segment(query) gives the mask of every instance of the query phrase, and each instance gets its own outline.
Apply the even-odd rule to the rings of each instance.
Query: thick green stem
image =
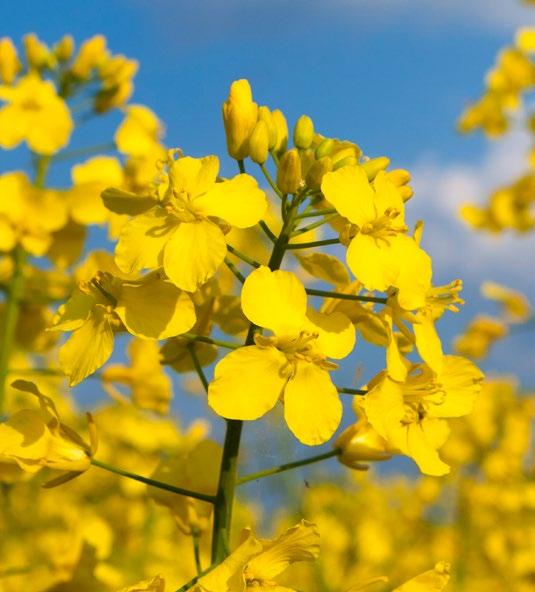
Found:
[[[369,392],[368,391],[363,389],[359,389],[343,387],[337,387],[337,392],[341,394],[356,395],[365,395]]]
[[[212,563],[218,564],[228,555],[229,539],[232,520],[232,509],[234,500],[237,476],[237,466],[243,422],[239,420],[227,420],[227,424],[217,493],[215,503],[212,542]],[[268,265],[271,270],[277,270],[281,265],[295,221],[295,216],[300,200],[296,197],[289,208],[281,232],[274,245]],[[254,334],[255,326],[251,324],[246,338],[245,345],[254,345]]]
[[[181,495],[198,499],[210,503],[214,503],[215,499],[214,496],[181,488],[127,471],[104,462],[92,459],[91,464],[112,473],[138,481],[150,486],[175,493]]]
[[[300,467],[315,463],[327,459],[340,455],[340,449],[336,449],[331,451],[305,459],[288,463],[274,467],[242,477],[237,480],[237,485],[239,485],[252,481]]]
[[[383,304],[387,304],[387,299],[383,297],[361,296],[363,295],[348,294],[337,292],[327,291],[307,288],[306,291],[308,295],[315,296],[320,296],[325,298],[329,298],[347,300],[378,303]]]

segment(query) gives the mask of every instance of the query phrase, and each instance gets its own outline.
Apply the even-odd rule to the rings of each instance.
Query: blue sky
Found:
[[[18,0],[3,13],[1,33],[17,39],[32,30],[49,43],[70,32],[78,42],[96,33],[106,34],[111,50],[140,60],[134,101],[148,104],[167,125],[167,143],[197,157],[212,152],[224,158],[224,172],[234,172],[234,164],[225,157],[225,145],[219,110],[232,80],[245,77],[251,81],[257,102],[282,109],[291,122],[304,112],[312,117],[322,134],[355,140],[369,156],[388,155],[395,166],[409,168],[414,174],[415,197],[408,207],[412,221],[423,215],[426,221],[425,246],[434,258],[436,282],[446,282],[459,276],[465,280],[466,310],[441,324],[441,333],[450,340],[479,309],[493,311],[477,294],[482,279],[497,280],[534,294],[533,269],[526,266],[526,254],[535,247],[534,238],[507,237],[497,241],[468,232],[455,217],[458,204],[465,200],[482,200],[491,187],[509,181],[521,170],[527,139],[516,132],[502,142],[491,144],[480,137],[459,137],[454,122],[465,105],[481,91],[483,76],[499,48],[511,41],[518,24],[535,24],[535,12],[512,0],[296,0],[290,2],[246,0],[113,0],[79,3],[63,0],[44,2]],[[496,347],[484,368],[518,374],[525,384],[535,385],[533,333],[523,332]],[[102,125],[85,132],[84,145],[109,139]],[[0,155],[2,169],[11,160],[5,155]]]

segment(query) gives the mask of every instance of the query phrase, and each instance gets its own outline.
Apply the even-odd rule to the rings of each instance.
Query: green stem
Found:
[[[200,342],[214,345],[222,347],[229,349],[236,349],[242,346],[241,344],[212,338],[210,337],[188,333],[186,333],[179,336],[180,337],[188,339],[194,342]]]
[[[274,234],[264,220],[260,220],[259,223],[260,226],[266,235],[272,243],[275,243],[277,239],[276,235]]]
[[[367,302],[371,302],[383,304],[387,304],[387,299],[383,297],[361,296],[363,295],[348,294],[307,288],[306,291],[307,294],[313,296],[318,296],[326,298],[331,298],[345,300],[349,300]]]
[[[238,280],[239,282],[243,284],[244,283],[246,278],[245,277],[231,261],[227,258],[225,258],[224,262],[225,264]]]
[[[10,281],[10,288],[5,302],[4,313],[4,320],[0,340],[0,416],[3,412],[7,378],[9,371],[9,364],[15,338],[16,329],[19,313],[20,302],[24,287],[24,267],[27,259],[27,255],[22,247],[18,244],[15,248],[12,254],[13,262],[13,274]]]
[[[260,263],[241,252],[237,249],[228,244],[227,243],[227,247],[228,251],[243,261],[256,268],[260,267],[261,265]]]
[[[192,532],[192,536],[193,548],[195,564],[198,576],[199,576],[203,573],[202,568],[200,553],[200,533],[196,528]]]
[[[261,170],[269,184],[275,193],[281,198],[284,197],[282,193],[276,185],[273,180],[269,172],[264,164],[260,165],[259,165]]]
[[[326,216],[320,220],[298,229],[292,233],[292,236],[298,236],[323,225],[340,215],[336,212]]]
[[[150,486],[185,496],[190,497],[213,504],[215,500],[214,496],[181,488],[127,471],[101,461],[95,459],[91,459],[91,464],[112,473],[138,481]]]
[[[232,522],[232,509],[234,500],[237,476],[237,466],[243,422],[239,420],[228,419],[226,423],[226,431],[221,464],[218,487],[215,501],[212,542],[212,563],[220,563],[228,554],[230,530]],[[288,214],[285,218],[281,231],[274,245],[268,266],[273,271],[279,268],[282,262],[295,221],[295,215],[301,199],[296,197],[288,209]],[[254,335],[255,325],[251,323],[245,342],[245,346],[254,344]]]
[[[287,247],[289,249],[301,249],[319,247],[323,246],[336,244],[340,244],[340,241],[337,237],[332,239],[328,239],[316,241],[289,244]]]
[[[100,153],[113,151],[116,150],[116,146],[114,142],[109,142],[107,143],[99,144],[75,149],[67,150],[60,152],[54,156],[52,158],[54,162],[58,162],[96,155]]]
[[[196,576],[188,582],[174,592],[186,592],[192,588],[202,577],[206,575],[214,569],[218,565],[214,564]]]
[[[365,395],[369,392],[367,390],[350,388],[344,387],[337,387],[337,392],[341,394],[358,395]]]
[[[186,346],[189,352],[195,369],[197,373],[205,391],[208,392],[208,381],[205,375],[195,349],[195,342],[191,342]]]
[[[246,171],[245,170],[244,160],[242,159],[240,159],[237,161],[239,170],[241,174],[245,174]]]
[[[330,209],[317,210],[306,212],[301,213],[296,216],[296,219],[300,219],[312,217],[328,215],[332,214],[337,213],[336,209],[332,208],[328,208]]]
[[[331,451],[304,459],[284,464],[248,475],[238,478],[237,485],[240,485],[255,480],[290,470],[299,467],[304,466],[337,456],[342,452],[338,449],[336,449]]]

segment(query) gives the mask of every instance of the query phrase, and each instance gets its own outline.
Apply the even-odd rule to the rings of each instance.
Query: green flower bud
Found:
[[[64,35],[57,43],[54,48],[54,53],[59,62],[66,62],[71,59],[74,51],[74,41],[72,35]]]
[[[326,138],[316,147],[315,155],[318,160],[326,156],[330,156],[334,147],[334,140],[330,138]]]
[[[269,138],[268,129],[264,120],[258,120],[249,139],[249,154],[251,159],[256,163],[262,165],[268,160]]]
[[[314,125],[310,117],[306,115],[302,115],[297,121],[295,125],[293,138],[294,144],[297,148],[305,149],[309,148],[312,143],[314,136]]]
[[[283,194],[293,194],[298,191],[302,182],[301,161],[297,149],[294,148],[284,153],[280,160],[277,172],[277,185]]]

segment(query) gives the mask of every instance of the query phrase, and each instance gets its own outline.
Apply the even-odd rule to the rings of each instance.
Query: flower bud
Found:
[[[361,469],[366,468],[359,462],[376,461],[382,461],[390,459],[392,454],[385,439],[380,436],[365,419],[361,419],[357,423],[350,426],[338,437],[334,444],[335,448],[339,448],[341,452],[338,458],[343,464],[351,468]]]
[[[9,37],[4,37],[0,39],[0,81],[6,84],[11,84],[20,70],[21,66],[16,49],[12,41]]]
[[[334,140],[331,138],[324,138],[321,142],[317,147],[315,153],[316,159],[320,159],[326,156],[330,156],[334,147]]]
[[[269,138],[268,129],[266,123],[260,119],[255,126],[249,140],[249,146],[250,158],[256,163],[262,165],[268,160]]]
[[[277,128],[273,119],[272,113],[267,106],[260,106],[258,110],[258,120],[263,121],[266,125],[268,133],[269,142],[268,146],[269,150],[273,149],[277,142]]]
[[[401,195],[403,202],[406,202],[410,200],[414,193],[412,188],[410,186],[404,185],[406,186],[398,187],[397,189],[399,194]]]
[[[55,57],[50,51],[46,44],[39,40],[39,38],[33,32],[22,37],[27,61],[30,68],[38,70],[48,67],[53,67],[55,64]]]
[[[362,163],[362,167],[366,173],[370,182],[377,176],[377,174],[381,171],[386,169],[390,163],[390,159],[386,157],[377,157]]]
[[[74,41],[72,35],[64,35],[54,47],[54,53],[59,62],[67,62],[72,57],[74,50]]]
[[[411,175],[410,172],[404,169],[393,169],[395,170],[388,171],[387,175],[390,181],[397,187],[401,187],[409,183],[411,179]]]
[[[85,41],[81,46],[70,70],[74,76],[82,80],[89,78],[93,69],[107,60],[108,56],[105,37],[101,35],[97,35]]]
[[[276,154],[281,154],[286,150],[288,141],[288,127],[286,119],[281,110],[275,109],[271,114],[274,125],[277,131],[277,137],[276,142],[272,149]]]
[[[308,187],[312,189],[316,189],[320,188],[322,180],[324,175],[332,170],[333,166],[331,158],[327,156],[325,156],[320,159],[314,162],[310,168],[306,176],[306,183]]]
[[[257,121],[258,115],[258,105],[253,101],[251,88],[249,82],[244,79],[232,82],[228,98],[223,104],[222,109],[223,119],[227,141],[227,148],[229,155],[237,160],[241,160],[249,155],[249,139]]]
[[[300,187],[302,182],[301,162],[298,150],[294,148],[284,153],[280,160],[277,172],[277,185],[283,194],[293,194],[297,192]]]
[[[293,140],[296,147],[302,149],[308,149],[312,143],[314,136],[314,126],[311,118],[306,115],[302,115],[297,121],[294,128]]]

